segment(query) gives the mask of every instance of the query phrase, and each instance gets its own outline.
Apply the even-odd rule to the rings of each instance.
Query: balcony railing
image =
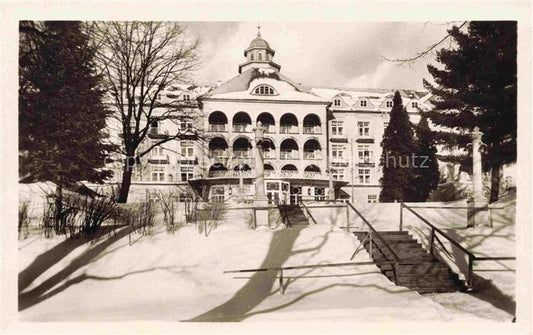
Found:
[[[269,159],[275,159],[275,152],[274,150],[270,150],[268,151],[263,151],[263,157]]]
[[[212,132],[226,132],[226,124],[209,124],[209,131]]]
[[[322,155],[321,151],[304,151],[303,159],[322,159]]]
[[[228,156],[228,151],[224,149],[211,149],[210,152],[210,158],[227,158]]]
[[[280,133],[283,134],[297,134],[298,132],[298,128],[297,126],[287,125],[281,125],[280,128]]]
[[[249,127],[251,125],[246,124],[233,124],[233,132],[240,133],[250,132]]]
[[[304,171],[304,173],[303,177],[306,179],[318,179],[322,177],[322,176],[321,172],[309,171]]]
[[[277,172],[272,170],[264,170],[264,176],[270,178],[293,178],[316,179],[327,179],[326,175],[319,172],[309,171],[305,171],[301,172],[293,170],[282,170]],[[228,170],[230,171],[211,171],[207,174],[209,178],[239,178],[241,171]],[[255,170],[247,170],[242,172],[242,178],[254,178],[256,174]]]
[[[303,133],[306,134],[321,134],[322,132],[321,130],[321,126],[304,126],[303,129]]]
[[[298,152],[296,151],[281,151],[280,154],[280,158],[283,159],[298,159]]]
[[[251,150],[233,150],[233,157],[236,158],[250,158],[251,156]]]
[[[283,177],[294,177],[298,175],[298,171],[292,170],[282,170],[280,174],[282,178]]]

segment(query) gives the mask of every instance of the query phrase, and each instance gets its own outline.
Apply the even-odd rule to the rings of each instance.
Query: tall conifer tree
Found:
[[[380,202],[407,201],[415,201],[416,187],[414,183],[415,175],[415,170],[412,163],[412,158],[416,151],[416,147],[413,137],[413,129],[406,110],[403,105],[402,99],[400,93],[396,91],[393,101],[393,106],[390,115],[390,121],[385,131],[383,139],[381,143],[382,151],[382,155],[380,161],[380,166],[382,167],[383,175],[380,181],[382,187],[380,195]]]
[[[477,125],[484,134],[481,140],[487,145],[482,156],[484,169],[491,172],[491,189],[490,202],[497,201],[499,194],[501,165],[516,161],[517,103],[517,22],[489,21],[478,22],[474,21],[469,23],[467,32],[462,32],[457,26],[448,31],[457,46],[452,49],[443,49],[437,52],[437,61],[445,67],[441,69],[428,64],[428,69],[436,84],[424,83],[434,96],[433,102],[434,108],[428,114],[430,121],[441,129],[452,129],[453,131],[442,130],[436,134],[439,142],[453,148],[460,148],[468,150],[467,144],[471,142],[469,133]],[[453,154],[439,159],[471,165],[471,159],[466,155]]]
[[[416,201],[422,202],[426,201],[430,194],[438,185],[440,175],[436,153],[435,140],[432,132],[429,127],[427,117],[423,113],[419,122],[416,128],[416,132],[417,154],[415,170],[416,174],[415,184],[416,192]]]
[[[103,92],[100,85],[101,77],[96,74],[94,61],[95,49],[90,45],[88,36],[84,33],[80,22],[55,21],[37,22],[22,21],[19,26],[20,36],[19,71],[19,172],[20,182],[27,183],[39,181],[50,181],[58,185],[58,194],[61,194],[61,188],[78,181],[84,181],[100,183],[112,176],[112,172],[105,169],[105,161],[108,154],[114,147],[107,142],[105,130],[109,113],[103,105]]]

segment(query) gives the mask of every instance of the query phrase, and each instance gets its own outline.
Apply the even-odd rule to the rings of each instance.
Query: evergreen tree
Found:
[[[401,94],[397,91],[394,96],[392,109],[390,115],[390,121],[385,131],[383,139],[381,143],[382,151],[380,162],[380,166],[382,167],[383,175],[380,181],[382,187],[380,195],[380,202],[407,201],[415,201],[416,195],[416,187],[414,183],[415,175],[415,171],[412,160],[416,152],[416,147],[413,137],[413,129],[406,110],[403,105]]]
[[[62,21],[32,22],[24,21],[19,24],[20,35],[19,72],[19,172],[20,182],[27,183],[42,181],[50,181],[58,185],[58,194],[61,194],[61,188],[78,181],[84,181],[100,183],[112,176],[112,172],[104,168],[108,153],[115,147],[107,143],[105,129],[109,112],[103,105],[103,92],[100,85],[101,79],[95,72],[94,58],[96,50],[90,45],[88,36],[83,31],[81,23]]]
[[[440,175],[437,158],[436,154],[437,150],[435,146],[435,139],[431,130],[429,127],[427,117],[423,113],[419,122],[416,128],[417,144],[416,175],[415,183],[416,189],[416,201],[425,202],[432,190],[436,189],[438,185]]]
[[[499,195],[500,171],[503,164],[516,161],[517,83],[516,84],[517,68],[516,58],[517,50],[517,22],[494,21],[480,22],[469,22],[467,33],[461,31],[455,26],[448,32],[458,46],[453,49],[443,49],[437,52],[437,61],[445,66],[442,70],[428,64],[428,69],[436,84],[436,86],[424,81],[425,85],[435,97],[433,110],[428,113],[428,117],[436,126],[454,131],[440,131],[436,135],[439,142],[453,148],[467,149],[467,144],[471,142],[469,132],[477,125],[484,134],[482,140],[487,146],[482,156],[484,169],[491,172],[491,189],[490,202],[496,201]],[[464,154],[439,157],[443,160],[455,162],[466,162],[471,166],[470,158]]]

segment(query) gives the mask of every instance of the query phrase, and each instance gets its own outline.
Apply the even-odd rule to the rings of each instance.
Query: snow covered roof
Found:
[[[330,100],[320,96],[276,71],[269,69],[259,69],[253,68],[247,70],[203,95],[203,98],[228,99],[242,99],[290,101],[313,102],[319,102],[328,103]],[[251,95],[251,91],[259,84],[266,84],[272,86],[275,90],[277,94],[273,95]]]
[[[342,103],[340,106],[335,106],[336,109],[345,109],[352,110],[356,108],[359,109],[379,109],[386,106],[385,101],[392,100],[396,91],[399,91],[403,99],[404,105],[408,105],[412,102],[421,102],[421,99],[427,97],[428,92],[402,89],[383,89],[361,88],[331,88],[311,87],[310,91],[330,101],[338,97]],[[361,106],[361,101],[366,100],[366,106]]]

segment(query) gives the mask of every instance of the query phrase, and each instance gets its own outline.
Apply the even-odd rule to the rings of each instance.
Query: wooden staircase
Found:
[[[282,219],[286,226],[288,227],[296,225],[308,225],[308,219],[305,215],[301,206],[297,205],[288,205],[280,204],[278,206],[280,213]]]
[[[428,253],[420,243],[406,231],[378,231],[379,234],[396,254],[401,262],[398,265],[398,285],[403,286],[421,293],[437,293],[452,292],[465,289],[466,287],[465,282],[459,279],[457,274],[453,273],[446,264]],[[373,260],[377,263],[382,273],[392,281],[395,279],[394,268],[393,264],[379,264],[379,262],[390,261],[394,259],[392,254],[386,247],[382,241],[374,235],[372,239],[372,248],[370,248],[370,240],[367,236],[368,232],[354,232],[354,234],[362,243],[364,240],[364,247],[370,253]]]

